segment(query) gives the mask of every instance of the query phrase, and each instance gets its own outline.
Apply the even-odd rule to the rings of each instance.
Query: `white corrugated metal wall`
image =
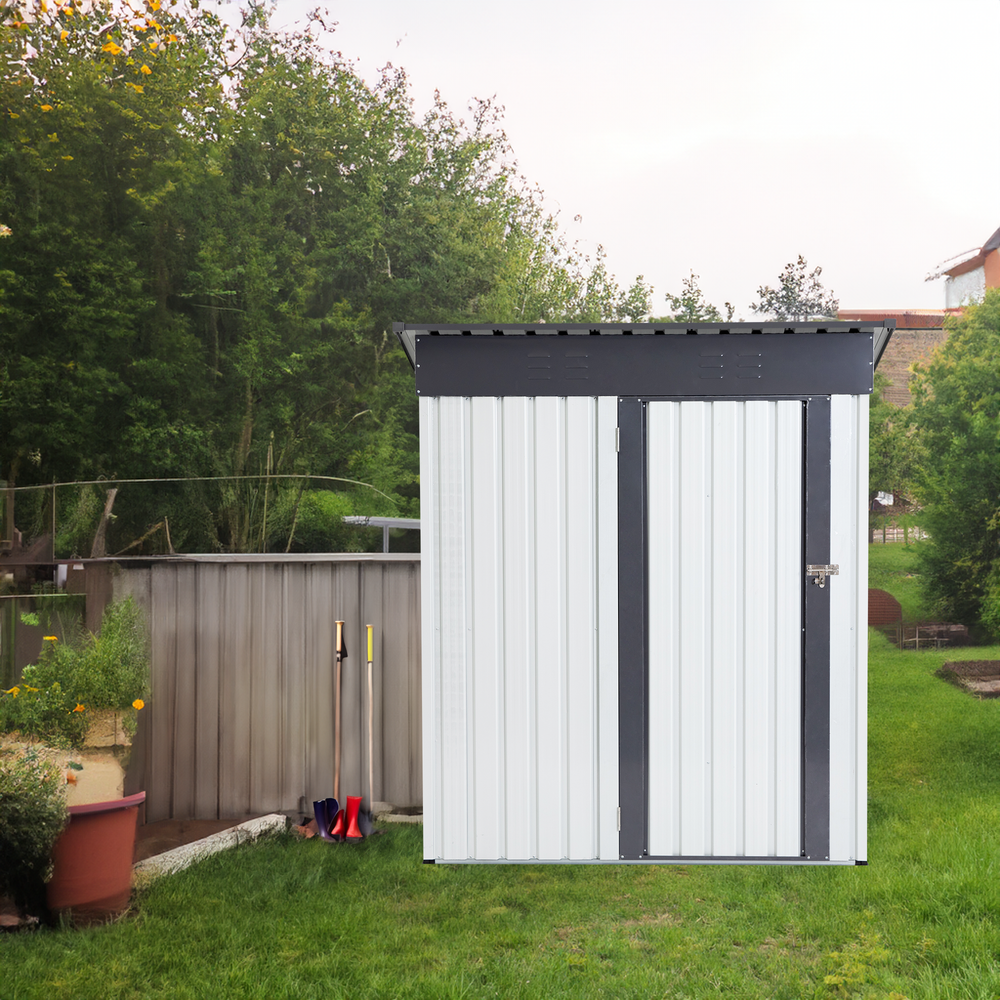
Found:
[[[649,402],[647,414],[649,525],[649,854],[663,856],[798,856],[801,846],[801,781],[802,475],[803,404],[799,401]]]
[[[839,566],[839,575],[828,582],[830,590],[830,859],[844,861],[867,859],[867,724],[868,450],[868,396],[831,396],[831,562]]]
[[[423,661],[437,667],[424,673],[425,759],[425,858],[446,860],[617,859],[617,511],[616,398],[564,397],[423,397],[421,403]]]
[[[422,397],[421,402],[423,597],[424,674],[425,858],[441,860],[618,860],[617,399],[609,397]],[[649,529],[649,854],[726,859],[746,857],[796,858],[802,846],[802,635],[803,553],[803,402],[799,400],[649,402],[647,426]],[[830,861],[845,863],[866,857],[866,686],[865,655],[867,396],[832,396],[830,559],[841,571],[830,579]]]

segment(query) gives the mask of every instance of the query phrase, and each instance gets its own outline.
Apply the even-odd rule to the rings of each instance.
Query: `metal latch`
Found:
[[[809,564],[807,567],[807,575],[814,577],[812,582],[821,588],[825,588],[827,576],[839,575],[839,564]]]

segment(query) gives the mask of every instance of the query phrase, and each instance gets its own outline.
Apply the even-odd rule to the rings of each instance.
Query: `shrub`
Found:
[[[100,632],[96,635],[88,634],[84,641],[81,657],[78,693],[81,701],[89,707],[100,709],[129,710],[136,700],[148,697],[149,671],[148,644],[143,613],[130,596],[125,601],[108,604],[103,617]]]
[[[24,668],[20,684],[0,693],[0,731],[17,731],[55,745],[79,746],[86,734],[87,724],[86,709],[110,709],[124,714],[125,730],[134,731],[135,710],[148,695],[149,673],[148,645],[142,612],[132,598],[107,606],[99,634],[85,633],[77,642],[61,642],[53,637],[47,637],[37,663]]]
[[[39,758],[36,749],[29,750],[0,757],[0,893],[9,895],[22,914],[29,913],[48,918],[44,885],[51,873],[51,857],[53,845],[65,825],[67,812],[63,792],[65,788],[61,771],[53,764]]]
[[[18,732],[24,736],[38,738],[54,746],[80,746],[86,733],[87,723],[82,706],[58,680],[43,685],[34,677],[34,667],[25,667],[21,683],[6,691],[0,692],[0,732]]]

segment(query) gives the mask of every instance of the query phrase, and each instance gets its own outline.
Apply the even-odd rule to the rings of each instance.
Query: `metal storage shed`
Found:
[[[855,864],[866,859],[866,761],[867,413],[875,366],[892,332],[892,323],[847,323],[472,327],[398,324],[395,329],[414,367],[420,399],[424,778],[424,854],[426,862],[665,862]]]

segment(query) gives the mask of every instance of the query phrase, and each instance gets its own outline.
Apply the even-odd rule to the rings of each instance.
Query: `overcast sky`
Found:
[[[624,287],[639,273],[655,286],[654,313],[667,312],[664,292],[677,292],[692,269],[711,302],[731,301],[745,319],[760,284],[775,284],[783,265],[800,254],[823,269],[822,282],[849,308],[938,308],[944,305],[942,281],[923,281],[938,262],[984,242],[1000,224],[1000,0],[615,0],[513,0],[493,5],[464,0],[334,0],[327,8],[337,27],[330,41],[371,82],[386,60],[407,69],[417,109],[428,107],[436,87],[453,108],[463,111],[472,97],[494,97],[505,109],[505,128],[523,172],[543,189],[566,234],[590,251],[603,244],[611,270]],[[320,0],[278,0],[273,24],[289,27]]]

